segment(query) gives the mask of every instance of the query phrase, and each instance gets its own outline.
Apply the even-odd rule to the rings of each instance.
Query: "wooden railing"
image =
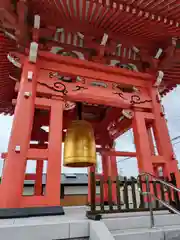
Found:
[[[144,191],[138,191],[139,189],[144,190],[146,187],[146,182],[144,178],[140,177],[138,182],[136,178],[132,177],[129,179],[125,178],[120,180],[118,176],[113,182],[110,177],[106,181],[102,175],[99,180],[96,180],[95,172],[91,172],[91,201],[89,204],[90,209],[86,214],[101,214],[112,213],[129,212],[148,211],[148,205],[147,198],[140,193]],[[156,196],[160,196],[161,199],[167,201],[172,201],[172,193],[161,184],[157,182],[149,180],[150,185],[152,193]],[[159,201],[154,201],[153,206],[154,210],[161,210],[166,208],[160,206]],[[105,201],[104,196],[104,184],[108,185],[108,201]],[[116,190],[115,199],[112,195],[112,186],[114,185],[116,186]],[[168,182],[174,184],[173,180],[164,179]],[[99,188],[99,192],[96,191],[97,187]],[[97,196],[99,196],[99,201],[97,201]]]

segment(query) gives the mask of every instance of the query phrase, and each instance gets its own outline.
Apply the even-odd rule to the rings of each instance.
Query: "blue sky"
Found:
[[[165,97],[163,98],[163,102],[165,109],[166,114],[166,118],[168,121],[168,126],[170,133],[171,139],[180,135],[180,100],[179,102],[180,96],[180,87],[177,87],[174,91],[170,93]],[[0,128],[1,126],[0,135],[0,153],[7,151],[8,141],[11,129],[12,121],[13,117],[6,116],[0,115]],[[132,158],[127,160],[123,157],[121,158],[117,158],[118,164],[118,168],[120,172],[123,172],[123,175],[132,176],[137,174],[137,162],[135,158]],[[116,141],[116,149],[123,151],[136,151],[133,143],[133,137],[131,132],[127,132]],[[173,145],[176,156],[180,163],[180,139],[175,140],[177,141],[173,141]],[[27,172],[35,172],[35,161],[28,161],[27,168]],[[86,172],[86,169],[79,169],[63,168],[63,172],[67,172],[71,173],[76,172]],[[98,155],[98,162],[99,170],[101,170],[100,158]],[[0,160],[0,175],[2,171],[2,160]],[[46,169],[46,165],[45,163],[44,172]]]

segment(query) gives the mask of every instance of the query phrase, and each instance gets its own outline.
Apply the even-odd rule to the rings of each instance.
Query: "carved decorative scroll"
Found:
[[[39,75],[38,84],[49,89],[49,91],[44,89],[42,92],[42,94],[44,90],[47,94],[54,95],[58,95],[62,97],[68,101],[79,101],[88,102],[94,104],[100,104],[123,107],[124,108],[130,108],[131,106],[138,105],[138,107],[142,107],[151,108],[151,105],[147,105],[151,102],[151,100],[147,93],[142,89],[138,89],[138,92],[133,89],[133,86],[129,86],[129,89],[125,89],[124,84],[122,87],[118,84],[110,82],[105,82],[94,79],[86,78],[82,78],[75,76],[71,76],[74,80],[70,82],[64,81],[64,78],[56,72],[49,72],[46,70],[41,70]]]
[[[141,99],[140,95],[132,95],[131,98],[130,102],[132,105],[137,104],[141,104],[149,102],[152,102],[152,100],[146,100],[148,99],[142,100]]]
[[[63,93],[61,94],[66,95],[68,92],[66,88],[66,85],[59,81],[60,82],[54,82],[52,86],[46,83],[45,83],[38,81],[39,84],[48,88],[51,90],[55,91],[56,92]]]

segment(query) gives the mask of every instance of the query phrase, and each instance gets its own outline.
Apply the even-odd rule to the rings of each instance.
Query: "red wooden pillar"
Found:
[[[142,112],[135,111],[133,121],[134,141],[135,139],[136,150],[138,165],[139,171],[140,173],[145,172],[147,172],[153,174],[153,167],[151,159],[151,149],[149,141],[149,138],[145,122],[145,114]]]
[[[169,133],[167,126],[166,120],[163,113],[160,101],[159,101],[156,88],[154,88],[150,90],[152,99],[153,110],[154,116],[154,121],[153,125],[154,133],[156,139],[159,155],[163,156],[165,163],[163,167],[163,172],[165,177],[169,177],[171,172],[175,174],[178,187],[180,187],[180,176],[178,168],[178,163],[176,159],[174,157],[174,153],[170,138]]]
[[[150,147],[152,157],[153,156],[157,155],[155,153],[155,147],[157,146],[154,146],[153,135],[152,137],[151,127],[153,126],[149,125],[147,128],[148,135]],[[155,176],[158,177],[159,177],[158,170],[158,168],[159,164],[157,163],[153,163],[153,171]]]
[[[149,140],[149,136],[147,128],[145,121],[145,113],[143,112],[139,112],[136,110],[134,114],[133,122],[134,140],[135,141],[137,158],[139,173],[147,172],[148,173],[154,174],[152,160],[151,155],[152,151],[151,146]],[[143,192],[147,191],[146,186],[146,184],[142,184],[142,188]],[[144,201],[148,201],[148,197],[144,197]],[[151,187],[151,192],[152,190],[152,185]]]
[[[149,125],[147,128],[149,143],[151,152],[151,156],[153,157],[154,155],[155,157],[155,147],[157,146],[154,146],[153,136],[151,131],[151,127],[153,126]],[[155,177],[156,176],[157,178],[161,177],[159,176],[159,172],[158,170],[159,164],[158,162],[154,163],[152,162],[153,169],[153,173]],[[157,192],[159,193],[161,192],[161,188],[159,184],[157,185],[156,186]],[[152,159],[151,157],[151,161],[152,161]],[[157,149],[156,150],[157,152]]]
[[[64,102],[63,102],[59,99],[52,99],[51,101],[50,122],[49,134],[48,155],[47,175],[46,186],[46,197],[47,205],[52,206],[56,206],[60,205],[60,194],[61,174],[62,146],[62,142],[63,114]]]
[[[116,202],[117,201],[116,192],[116,184],[115,182],[117,178],[118,173],[117,169],[116,156],[109,156],[108,162],[109,162],[108,170],[108,174],[111,178],[111,180],[115,183],[112,183],[112,198],[113,202]]]
[[[1,186],[0,207],[3,208],[15,208],[20,206],[23,189],[25,173],[27,158],[27,153],[29,146],[33,122],[34,114],[37,81],[36,76],[36,65],[32,65],[26,60],[24,64],[23,69],[20,85],[20,89],[18,95],[17,103],[14,116],[11,134],[9,142],[7,158],[6,159],[3,171],[2,182]],[[32,81],[28,81],[28,71],[33,71],[33,77]],[[29,97],[25,97],[25,93],[29,93]]]
[[[43,167],[43,160],[37,160],[36,171],[35,184],[34,195],[38,196],[42,195],[42,183]]]
[[[108,201],[108,186],[107,181],[109,176],[112,181],[116,181],[116,180],[118,173],[117,169],[116,156],[109,156],[105,154],[103,155],[102,156],[102,166],[103,172],[102,174],[104,178],[105,183],[104,184],[104,201]],[[115,203],[117,199],[116,194],[116,183],[112,183],[112,199]],[[113,148],[112,150],[114,150]]]

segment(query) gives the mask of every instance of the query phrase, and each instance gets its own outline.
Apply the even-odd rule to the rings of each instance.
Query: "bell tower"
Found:
[[[144,88],[145,81],[153,79],[151,75],[136,73],[129,71],[101,66],[97,63],[93,63],[64,56],[57,56],[39,51],[38,58],[35,63],[30,62],[31,56],[22,58],[23,64],[20,84],[15,85],[18,92],[18,97],[14,104],[16,104],[11,136],[9,143],[8,152],[5,156],[5,161],[1,186],[0,191],[3,196],[0,201],[1,208],[21,208],[37,206],[41,207],[48,206],[60,206],[61,160],[62,142],[65,142],[64,162],[66,166],[77,167],[90,167],[89,171],[95,171],[95,166],[96,160],[95,154],[98,150],[103,155],[103,172],[104,176],[114,178],[117,176],[116,156],[137,156],[139,171],[155,174],[155,168],[160,165],[163,169],[163,175],[168,176],[173,171],[176,176],[177,184],[179,187],[179,175],[177,166],[177,162],[173,157],[173,152],[164,116],[156,87],[149,87],[148,85]],[[25,172],[26,164],[28,159],[34,159],[38,161],[36,176],[36,180],[40,182],[42,171],[42,162],[47,159],[48,161],[46,187],[45,195],[22,196],[23,184],[26,177]],[[136,153],[126,152],[118,152],[113,149],[113,139],[117,138],[119,134],[131,126],[133,127],[136,149]],[[126,81],[133,78],[133,83],[141,89],[138,93],[130,92],[123,92],[118,85],[114,87],[113,93],[111,83],[99,91],[98,87],[94,85],[94,79],[99,78],[105,84],[109,79],[107,74],[110,74],[115,80],[117,75],[122,76],[121,81]],[[96,117],[90,124],[82,121],[82,113],[87,116],[86,109],[92,109],[92,106],[86,105],[86,102],[99,104]],[[45,144],[46,135],[34,135],[39,131],[35,127],[35,122],[42,123],[38,126],[49,123],[49,129],[48,144]],[[155,156],[151,148],[152,138],[148,132],[149,126],[153,128],[157,144],[159,154]],[[78,80],[69,82],[59,80],[58,69],[61,69],[61,75],[66,75],[68,71],[72,77],[78,74]],[[50,117],[48,121],[37,115],[36,109],[48,111]],[[82,112],[82,103],[80,108],[73,105],[72,110],[74,111],[69,112],[68,101],[73,102],[82,102],[84,107]],[[41,145],[31,145],[30,141],[38,137]],[[100,108],[99,105],[105,105],[112,106],[108,110],[104,107]],[[112,186],[113,196],[117,195],[115,187]],[[104,194],[107,195],[107,191],[106,184],[104,184]],[[95,149],[95,144],[100,145],[100,149]],[[107,117],[102,121],[104,114],[108,113]],[[107,75],[102,75],[103,70]],[[62,130],[67,128],[67,133]],[[30,55],[34,51],[30,49]],[[114,123],[113,119],[118,119]],[[78,114],[79,120],[76,120]],[[89,190],[91,185],[89,181]],[[122,77],[126,74],[126,78]]]
[[[112,179],[112,186],[111,191],[112,201],[116,203],[116,192],[115,179],[118,179],[116,157],[136,157],[139,173],[147,172],[157,176],[160,167],[164,178],[168,177],[173,173],[176,179],[177,187],[180,187],[180,178],[177,161],[174,155],[165,118],[160,96],[173,87],[178,83],[179,76],[175,74],[174,70],[179,63],[176,37],[179,23],[163,16],[153,14],[147,9],[142,11],[137,7],[119,3],[110,4],[111,1],[78,1],[74,4],[70,1],[50,1],[35,0],[31,1],[20,1],[14,4],[9,1],[0,3],[2,14],[0,34],[0,55],[2,59],[0,69],[0,113],[9,113],[14,114],[12,129],[7,152],[3,154],[4,165],[0,187],[0,216],[1,209],[12,210],[10,215],[18,212],[21,216],[23,209],[32,215],[33,207],[44,214],[63,214],[60,197],[61,189],[62,144],[64,143],[64,165],[68,167],[86,167],[90,175],[94,176],[93,182],[89,176],[88,189],[88,200],[91,204],[91,188],[96,188],[96,181],[101,178],[105,179],[102,186],[105,202],[108,198],[108,181]],[[129,129],[133,130],[136,152],[115,151],[114,141]],[[23,196],[24,180],[33,180],[35,187],[33,196]],[[95,173],[96,151],[102,155],[102,175]],[[27,160],[36,161],[36,174],[26,174]],[[47,161],[46,187],[44,193],[42,189],[42,178],[44,161]],[[42,126],[49,126],[49,134],[43,130]],[[153,144],[153,134],[156,144],[156,153]]]

